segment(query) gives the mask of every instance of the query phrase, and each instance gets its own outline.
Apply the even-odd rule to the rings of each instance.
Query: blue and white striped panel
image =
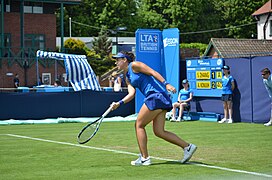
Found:
[[[88,62],[86,58],[84,58],[74,55],[76,56],[69,56],[66,58],[65,59],[66,70],[68,78],[72,85],[74,90],[77,91],[88,89],[99,91],[101,90],[100,86],[96,78],[96,76]]]
[[[66,59],[71,56],[73,56],[79,58],[86,58],[86,56],[84,55],[77,55],[67,54],[54,52],[50,52],[38,50],[36,53],[36,56],[39,58],[49,58],[53,59],[62,60]]]
[[[61,53],[51,52],[42,51],[38,50],[36,54],[37,58],[50,58],[58,60],[64,60],[65,62],[66,71],[68,78],[68,79],[71,83],[74,90],[77,91],[88,89],[99,91],[101,91],[101,88],[99,82],[98,82],[95,74],[87,60],[85,55],[74,55]]]

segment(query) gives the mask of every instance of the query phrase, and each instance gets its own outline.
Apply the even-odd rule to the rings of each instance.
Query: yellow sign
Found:
[[[218,79],[222,79],[222,72],[221,71],[217,71],[216,74],[216,78]]]
[[[210,79],[211,75],[210,76],[210,71],[196,71],[196,79]]]
[[[211,87],[211,82],[209,81],[197,81],[197,89],[210,89]]]
[[[222,89],[222,82],[218,81],[217,80],[216,85],[217,89]]]

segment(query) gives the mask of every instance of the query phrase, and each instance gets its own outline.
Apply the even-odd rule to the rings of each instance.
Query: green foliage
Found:
[[[67,53],[72,54],[87,55],[86,50],[87,52],[87,48],[84,42],[80,40],[71,38],[67,39],[64,43],[64,48],[65,48]]]
[[[107,59],[103,60],[90,60],[89,62],[92,68],[96,74],[96,75],[100,76],[108,71],[108,70],[113,68],[114,66],[115,68],[115,61],[110,59]]]
[[[122,32],[121,36],[134,36],[135,32],[138,28],[152,28],[159,29],[174,28],[179,28],[182,42],[187,43],[195,42],[208,43],[212,37],[241,38],[251,38],[252,34],[257,35],[256,21],[250,16],[258,9],[268,1],[266,0],[180,0],[101,0],[97,1],[89,0],[83,0],[80,5],[65,7],[64,17],[65,27],[65,36],[68,36],[68,18],[72,16],[72,36],[77,37],[96,37],[103,26],[108,29],[114,30],[119,26],[126,26],[128,31]],[[57,15],[58,27],[59,25],[59,12]],[[249,24],[254,23],[246,26],[237,27],[235,26]],[[61,35],[58,28],[58,36]],[[74,22],[79,22],[82,24],[77,24]]]
[[[100,55],[100,57],[106,57],[110,55],[112,50],[112,42],[108,37],[108,33],[105,26],[103,26],[99,34],[99,36],[92,41],[92,48],[96,53]]]
[[[226,33],[227,37],[236,38],[250,38],[253,36],[252,35],[256,34],[256,23],[255,25],[256,20],[251,16],[253,13],[267,2],[267,0],[254,0],[256,1],[248,0],[222,0],[220,1],[214,1],[214,6],[216,10],[217,8],[217,13],[221,13],[221,17],[222,25],[224,22],[224,27],[231,28],[226,31]],[[254,23],[253,24],[249,26],[244,26],[232,28],[235,26],[250,24],[250,23]]]
[[[88,49],[87,52],[87,58],[90,60],[94,60],[101,59],[101,56],[99,54],[95,54],[97,53],[93,50]]]
[[[85,47],[85,43],[79,40],[73,39],[74,38],[70,38],[65,41],[64,46],[66,48],[66,52],[70,54],[75,54],[86,55],[91,66],[95,73],[100,76],[115,66],[115,62],[110,58],[110,54],[104,54],[103,55],[104,51],[102,51],[103,47],[101,47],[101,52],[100,50],[97,54],[94,50],[90,50],[86,45]],[[101,60],[102,57],[105,60]],[[102,41],[102,43],[106,43],[104,42]]]
[[[186,43],[181,43],[180,46],[180,48],[194,48],[199,49],[200,53],[200,55],[201,57],[204,53],[208,45],[207,44],[199,43],[188,43],[190,44]]]
[[[72,21],[83,23],[81,24],[72,23],[72,35],[79,37],[96,37],[99,33],[102,26],[115,30],[119,26],[127,26],[129,31],[134,33],[123,34],[126,35],[133,36],[138,24],[137,21],[141,20],[136,16],[138,15],[132,16],[132,14],[136,14],[137,9],[136,5],[138,1],[132,0],[100,0],[96,1],[90,0],[82,0],[82,4],[75,6],[70,6],[66,8],[67,12],[67,16],[65,16],[65,22],[67,22],[66,27],[68,27],[68,18],[72,16]],[[69,33],[66,29],[65,35]]]

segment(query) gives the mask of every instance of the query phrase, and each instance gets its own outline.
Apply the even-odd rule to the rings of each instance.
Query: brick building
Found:
[[[0,70],[0,88],[13,88],[13,79],[18,73],[20,81],[20,86],[27,86],[32,87],[33,85],[37,85],[36,62],[36,52],[38,49],[50,51],[57,51],[56,42],[56,35],[57,27],[56,22],[57,18],[55,13],[57,9],[60,9],[61,15],[63,18],[63,7],[66,5],[80,4],[81,0],[8,0],[0,0],[1,4],[0,15],[1,20],[0,23]],[[45,84],[53,84],[55,79],[60,79],[66,86],[65,79],[65,68],[62,61],[56,61],[47,59],[38,61],[39,75],[38,75]],[[46,78],[50,77],[52,79],[45,81],[44,74]],[[63,33],[63,22],[61,22],[61,30]]]

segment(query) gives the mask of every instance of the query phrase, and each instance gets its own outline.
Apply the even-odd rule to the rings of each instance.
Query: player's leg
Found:
[[[162,110],[160,109],[150,111],[144,103],[140,110],[135,124],[135,127],[137,139],[140,151],[143,157],[146,158],[148,157],[147,142],[147,137],[146,133],[145,126],[153,120]]]
[[[179,146],[183,148],[187,147],[190,144],[180,138],[175,134],[171,132],[165,130],[165,118],[166,110],[164,110],[156,116],[153,120],[153,131],[155,135],[169,142]]]
[[[183,163],[187,162],[192,156],[196,150],[197,148],[194,144],[190,144],[180,138],[175,134],[171,132],[165,130],[165,116],[166,110],[164,110],[164,111],[158,114],[153,121],[153,130],[155,135],[171,143],[181,147],[184,149],[184,156],[182,160],[180,161]]]

